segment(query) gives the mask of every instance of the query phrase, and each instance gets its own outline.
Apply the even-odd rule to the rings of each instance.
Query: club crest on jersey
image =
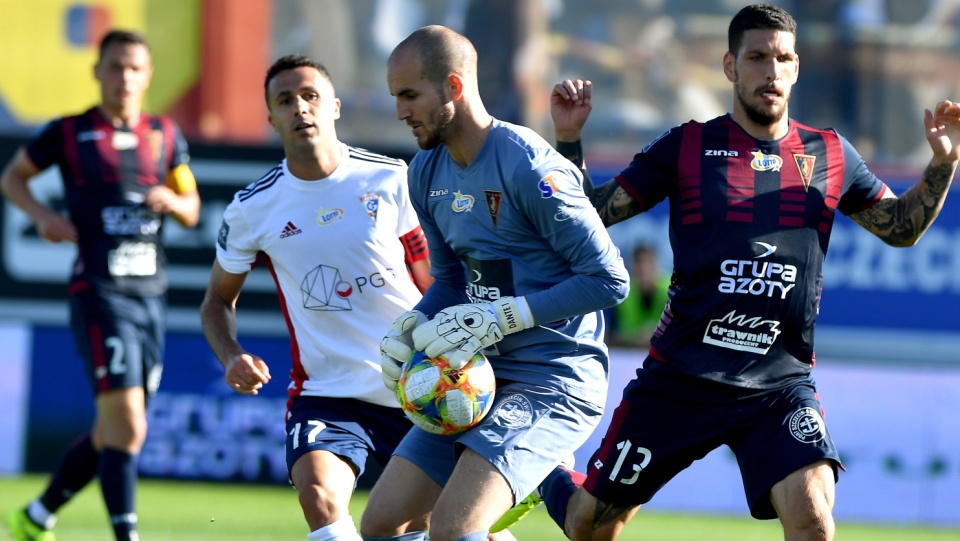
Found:
[[[339,208],[329,209],[325,209],[321,208],[316,210],[317,214],[317,224],[322,226],[329,225],[335,222],[343,220],[344,215],[344,210]]]
[[[488,210],[491,216],[494,226],[497,227],[499,209],[502,198],[502,191],[485,190],[484,192]]]
[[[783,161],[781,157],[777,155],[767,155],[759,151],[754,151],[750,153],[753,155],[753,159],[750,164],[751,168],[757,171],[780,171]]]
[[[794,154],[793,156],[806,191],[808,190],[811,182],[816,156],[812,155],[798,154]]]
[[[378,210],[380,197],[379,194],[371,194],[369,193],[359,198],[369,216],[376,219]]]
[[[468,212],[472,211],[475,199],[472,195],[465,195],[460,192],[454,192],[454,199],[451,204],[452,210],[457,213]]]
[[[159,161],[162,156],[164,137],[162,130],[150,130],[146,135],[146,141],[150,149],[152,157],[154,161]]]
[[[538,186],[541,192],[541,196],[543,199],[547,199],[560,192],[557,186],[552,174],[548,174],[547,176],[540,179]]]

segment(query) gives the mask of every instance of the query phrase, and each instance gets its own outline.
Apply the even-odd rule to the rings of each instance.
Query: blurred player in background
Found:
[[[113,30],[102,39],[94,73],[100,85],[101,104],[79,115],[56,119],[13,157],[0,178],[3,194],[29,216],[41,237],[52,242],[74,242],[79,250],[69,285],[70,319],[79,352],[87,362],[96,401],[96,419],[92,430],[75,441],[65,454],[43,494],[25,509],[11,514],[6,520],[16,540],[52,540],[57,511],[97,475],[117,540],[138,540],[136,506],[137,458],[146,436],[146,402],[156,391],[160,381],[165,329],[167,280],[165,271],[166,257],[160,239],[164,213],[170,215],[184,226],[193,227],[198,222],[200,202],[194,177],[189,168],[186,142],[172,119],[142,113],[142,100],[152,78],[150,51],[144,37],[133,32]],[[35,199],[27,182],[53,164],[60,168],[69,216],[63,216]]]
[[[655,247],[648,244],[638,244],[632,251],[630,271],[631,280],[630,293],[627,298],[613,309],[614,313],[608,334],[607,344],[612,347],[648,348],[654,331],[660,323],[663,309],[667,301],[670,282],[670,275],[662,270],[659,258]]]
[[[285,159],[260,179],[237,193],[224,213],[208,288],[201,309],[202,328],[213,352],[225,368],[225,380],[237,393],[254,394],[272,378],[267,362],[238,343],[236,305],[245,279],[260,258],[273,275],[291,339],[292,366],[286,427],[286,459],[291,482],[297,490],[312,541],[360,540],[347,505],[370,452],[384,465],[411,424],[399,409],[397,399],[382,383],[378,355],[382,332],[397,316],[413,307],[431,282],[427,244],[408,196],[405,162],[343,144],[337,137],[335,122],[340,116],[340,105],[327,69],[306,56],[282,56],[268,70],[264,84],[269,121],[283,142]]]
[[[769,3],[744,7],[731,21],[723,69],[734,90],[733,112],[703,123],[692,122],[673,128],[646,147],[613,181],[598,187],[591,197],[608,227],[669,199],[674,273],[663,325],[655,332],[648,358],[627,388],[581,489],[544,490],[547,508],[572,539],[611,539],[666,482],[717,447],[727,444],[737,457],[751,514],[758,519],[780,518],[786,540],[828,540],[834,538],[833,504],[841,459],[826,427],[811,371],[815,361],[813,340],[822,282],[822,265],[838,210],[891,246],[913,246],[941,210],[960,157],[960,105],[946,100],[924,114],[925,134],[934,155],[917,185],[898,197],[869,170],[856,150],[834,130],[811,128],[788,118],[788,102],[799,72],[795,21],[786,11]],[[559,151],[581,165],[580,134],[591,108],[591,83],[567,80],[555,86],[551,98]]]
[[[413,347],[431,357],[444,353],[455,368],[483,349],[499,378],[495,401],[489,414],[474,428],[455,436],[435,436],[415,427],[407,434],[375,486],[360,524],[364,537],[410,540],[425,539],[418,519],[430,515],[430,538],[436,541],[485,540],[492,525],[517,502],[529,494],[551,470],[585,441],[600,419],[606,394],[607,354],[601,310],[625,298],[629,280],[621,258],[582,189],[581,173],[532,130],[496,120],[487,113],[477,88],[477,52],[467,38],[443,26],[428,26],[415,31],[395,48],[388,61],[388,87],[396,99],[398,118],[409,124],[421,150],[409,166],[410,195],[429,243],[434,282],[414,309],[398,318],[381,344],[384,375],[393,387]]]

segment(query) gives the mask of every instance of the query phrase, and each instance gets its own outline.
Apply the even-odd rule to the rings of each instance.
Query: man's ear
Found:
[[[737,79],[736,68],[736,58],[731,52],[726,52],[723,57],[722,64],[724,73],[729,81],[735,83]]]
[[[455,101],[461,98],[464,92],[464,83],[463,79],[459,74],[451,73],[447,78],[447,83],[450,89],[450,97],[451,101]]]

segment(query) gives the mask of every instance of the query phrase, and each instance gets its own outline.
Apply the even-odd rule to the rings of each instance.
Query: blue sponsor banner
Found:
[[[222,368],[200,333],[169,333],[163,376],[159,391],[148,406],[149,434],[139,460],[140,474],[146,476],[214,480],[287,482],[284,454],[284,421],[291,360],[288,339],[278,337],[244,337],[243,345],[268,361],[273,379],[257,396],[241,395],[231,390],[224,381]],[[27,471],[50,471],[71,440],[90,430],[94,416],[92,392],[84,362],[76,352],[70,330],[65,327],[36,326],[34,330],[26,461]]]

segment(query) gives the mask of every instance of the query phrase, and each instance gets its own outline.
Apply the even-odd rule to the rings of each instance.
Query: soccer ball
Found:
[[[404,413],[417,427],[434,434],[451,435],[465,431],[479,423],[492,406],[495,389],[495,377],[489,361],[479,352],[460,369],[450,368],[449,361],[442,355],[431,359],[421,352],[416,352],[410,360],[404,364],[397,388],[397,397]]]

